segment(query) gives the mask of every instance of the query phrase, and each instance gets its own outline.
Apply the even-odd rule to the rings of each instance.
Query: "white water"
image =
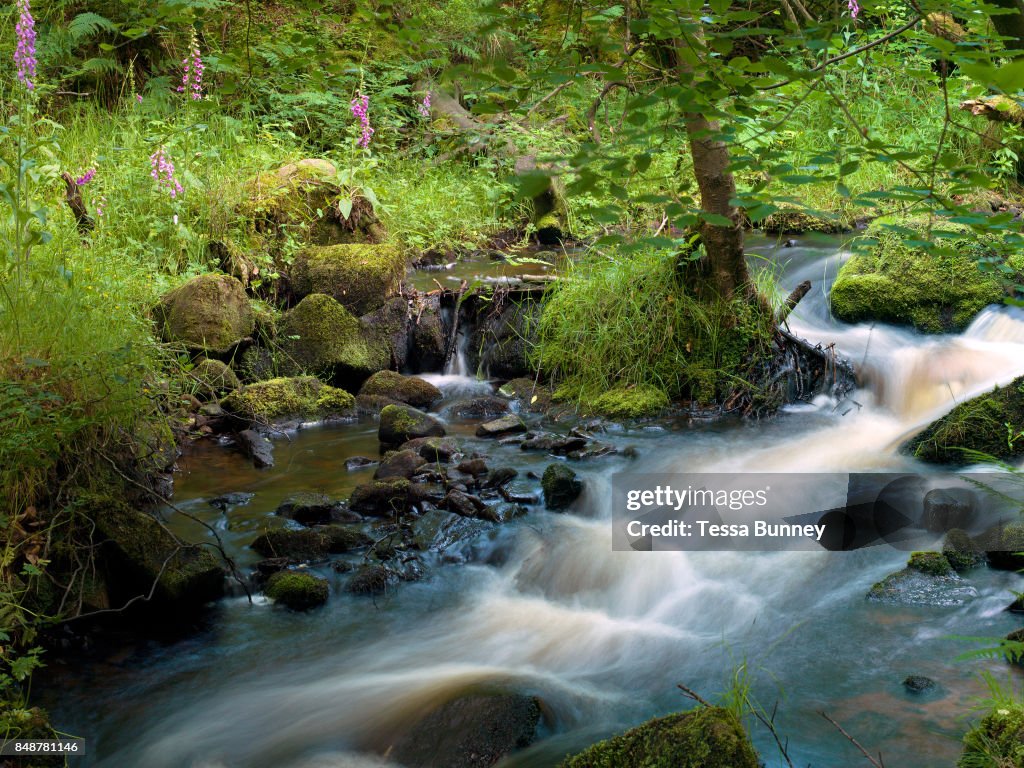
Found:
[[[688,704],[673,688],[680,681],[711,694],[720,689],[732,664],[747,652],[796,692],[783,718],[800,764],[840,765],[859,759],[813,712],[826,707],[874,745],[896,736],[911,744],[895,764],[915,768],[937,765],[929,752],[935,731],[958,730],[952,713],[964,711],[963,693],[928,704],[908,704],[882,686],[889,676],[902,677],[899,664],[906,655],[923,671],[940,670],[960,692],[973,672],[945,673],[954,652],[935,645],[963,621],[1000,620],[998,589],[959,613],[916,616],[865,608],[863,595],[872,582],[901,562],[901,553],[627,553],[610,551],[610,464],[590,464],[579,515],[531,514],[529,524],[518,528],[504,565],[451,568],[432,582],[406,585],[383,607],[335,596],[323,612],[297,617],[236,603],[226,607],[222,631],[191,665],[178,656],[139,674],[134,687],[117,693],[144,709],[149,693],[158,699],[154,710],[133,719],[138,731],[119,738],[120,748],[99,763],[104,766],[294,768],[383,765],[370,755],[427,706],[474,684],[494,680],[543,697],[553,731],[576,735],[516,757],[514,765],[555,765],[566,751],[612,730]],[[891,327],[845,326],[831,322],[821,293],[807,298],[789,324],[796,333],[826,344],[832,342],[860,368],[867,386],[846,402],[802,406],[772,423],[658,438],[640,446],[645,471],[840,471],[907,468],[913,461],[894,452],[900,441],[953,403],[1024,373],[1024,313],[989,308],[960,336],[926,337]],[[422,377],[450,390],[476,387],[461,349],[444,375]],[[787,284],[834,271],[838,258],[817,259],[788,275]],[[759,742],[765,759],[777,766],[766,742]]]

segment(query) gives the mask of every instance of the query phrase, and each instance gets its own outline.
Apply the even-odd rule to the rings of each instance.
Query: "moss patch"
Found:
[[[562,763],[562,768],[757,768],[759,764],[756,753],[739,720],[726,709],[718,707],[703,707],[696,710],[651,720],[638,727],[595,745]]]
[[[348,393],[325,384],[314,377],[299,377],[295,378],[278,378],[252,384],[231,393],[221,401],[222,408],[249,421],[263,423],[302,418],[312,420],[346,417],[354,414],[355,399]]]
[[[669,399],[666,393],[657,387],[642,384],[637,386],[627,387],[616,387],[602,394],[589,403],[595,412],[614,418],[636,418],[655,415],[669,406]]]
[[[419,408],[428,408],[442,398],[442,393],[438,388],[420,378],[402,375],[393,371],[385,370],[372,375],[364,384],[359,391],[359,395],[381,396]]]
[[[265,587],[265,594],[271,599],[294,610],[307,610],[321,605],[327,601],[329,591],[327,580],[308,574],[291,571],[283,571],[274,574],[269,578]]]
[[[164,341],[181,343],[192,349],[200,349],[216,354],[225,354],[243,338],[251,335],[255,327],[255,318],[242,284],[234,277],[220,274],[208,274],[195,277],[165,295],[153,310]]]
[[[879,321],[909,326],[931,333],[962,331],[985,306],[1002,301],[1006,292],[1004,285],[994,272],[982,272],[977,264],[980,259],[998,259],[992,243],[982,243],[968,237],[966,228],[962,228],[965,236],[947,241],[948,252],[930,254],[910,241],[908,235],[886,230],[874,230],[875,244],[865,253],[854,254],[841,268],[831,291],[832,311],[837,318],[848,322]],[[905,223],[918,239],[928,237],[923,224]],[[1023,258],[1016,256],[1007,261],[1019,281]]]
[[[386,346],[370,344],[366,339],[359,321],[344,307],[328,295],[310,294],[283,317],[280,327],[278,370],[283,373],[309,373],[334,381],[360,380],[386,367],[391,360]]]
[[[981,766],[991,766],[991,768],[1014,767],[1024,765],[1024,707],[1018,704],[1004,703],[1000,702],[979,724],[963,737],[964,750],[957,764],[958,768],[977,768]]]
[[[835,234],[850,230],[849,222],[836,218],[828,218],[816,216],[794,209],[782,209],[771,214],[758,224],[759,228],[763,231],[770,234],[804,234],[810,232],[815,232]]]
[[[396,246],[385,244],[341,244],[329,246],[314,246],[304,249],[297,254],[290,272],[292,290],[300,297],[315,293],[327,294],[357,315],[363,315],[380,307],[397,290],[405,269],[405,258]]]
[[[945,464],[954,463],[966,464],[973,460],[963,450],[982,452],[1003,460],[1024,456],[1024,439],[1009,441],[1009,429],[1016,435],[1024,426],[1024,376],[1003,387],[996,388],[992,392],[961,403],[946,415],[934,422],[903,446],[903,450],[926,462]]]
[[[952,574],[952,568],[950,564],[942,553],[929,551],[913,552],[908,561],[907,568],[932,576],[946,576]]]

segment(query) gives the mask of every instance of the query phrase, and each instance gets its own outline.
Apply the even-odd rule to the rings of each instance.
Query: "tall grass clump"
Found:
[[[650,400],[688,399],[704,403],[718,401],[736,389],[750,387],[749,372],[767,349],[772,327],[771,314],[758,303],[740,300],[717,302],[699,301],[684,290],[676,253],[666,250],[649,250],[632,253],[590,254],[552,288],[540,319],[534,359],[541,371],[554,379],[557,396],[605,411],[616,411],[614,393],[643,392]]]

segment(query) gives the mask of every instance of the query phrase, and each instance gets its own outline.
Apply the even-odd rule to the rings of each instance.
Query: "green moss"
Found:
[[[308,247],[297,254],[290,272],[292,290],[301,296],[316,293],[328,294],[358,316],[369,313],[383,305],[386,299],[397,290],[405,269],[405,258],[396,246],[385,244],[341,244],[329,246]]]
[[[755,751],[740,721],[728,710],[718,707],[703,707],[696,710],[651,720],[638,727],[595,745],[562,763],[562,768],[758,768],[759,762]]]
[[[930,551],[912,553],[907,564],[907,568],[932,576],[947,576],[952,574],[953,570],[950,564],[946,558],[942,553]]]
[[[277,378],[252,384],[231,393],[221,401],[222,408],[250,421],[262,423],[293,419],[319,419],[351,416],[354,411],[354,398],[347,392],[327,385],[313,377]]]
[[[307,238],[314,242],[330,242],[340,236],[341,229],[336,216],[331,215],[342,192],[341,188],[336,182],[337,172],[335,166],[327,160],[313,158],[287,164],[278,169],[261,173],[246,182],[243,189],[243,201],[239,207],[239,215],[250,222],[256,234],[266,236],[272,240],[281,236],[287,231],[299,229],[305,232]],[[267,247],[273,250],[273,243],[267,242]]]
[[[390,361],[388,350],[381,346],[368,343],[358,319],[331,297],[323,294],[311,294],[285,315],[281,323],[278,360],[278,370],[284,373],[310,373],[330,380],[353,377],[363,378],[387,366]]]
[[[442,398],[442,393],[438,388],[428,382],[416,377],[402,375],[393,371],[385,370],[374,374],[364,383],[359,392],[360,395],[381,396],[419,408],[425,408],[429,407]]]
[[[215,397],[239,388],[240,383],[235,373],[223,362],[209,358],[198,361],[189,373],[194,384],[198,389],[197,393],[200,398],[206,398]]]
[[[283,571],[274,574],[268,579],[264,592],[269,598],[294,610],[306,610],[321,605],[327,601],[329,591],[327,580],[309,574],[292,571]]]
[[[231,276],[219,274],[208,274],[195,277],[163,296],[153,311],[164,341],[181,343],[190,348],[203,350],[218,354],[225,354],[243,338],[251,335],[255,327],[255,318],[242,284]]]
[[[595,412],[614,418],[635,418],[655,415],[669,406],[669,399],[666,393],[662,390],[649,385],[638,385],[631,387],[616,387],[600,395],[590,403]]]
[[[819,217],[794,209],[783,209],[771,214],[757,225],[764,232],[772,234],[802,234],[810,232],[828,233],[833,234],[848,231],[850,227],[848,222],[838,219]]]
[[[1007,424],[1016,434],[1024,425],[1024,376],[1003,387],[995,388],[993,392],[961,403],[909,441],[903,448],[923,461],[935,463],[969,463],[971,459],[962,449],[984,453],[1000,459],[1011,459],[1024,454],[1024,440],[1009,441]]]
[[[948,252],[930,254],[912,242],[910,237],[923,238],[928,236],[923,223],[903,222],[913,235],[878,229],[871,233],[877,240],[869,251],[852,256],[840,270],[831,292],[832,310],[836,317],[847,322],[878,321],[911,326],[924,332],[937,333],[963,330],[984,306],[1000,302],[1005,294],[1004,285],[994,272],[984,272],[979,269],[978,260],[997,258],[993,242],[983,243],[968,237],[966,228],[943,224],[943,230],[962,230],[965,236],[947,241]],[[1007,265],[1019,275],[1020,259],[1010,258]]]
[[[252,549],[265,557],[285,557],[295,561],[311,561],[322,560],[330,554],[339,554],[363,547],[370,543],[369,537],[357,528],[332,525],[300,530],[284,529],[275,529],[261,534],[252,544]]]
[[[1024,765],[1024,707],[1017,703],[997,702],[991,712],[983,718],[979,724],[963,737],[964,750],[957,764],[958,768],[1018,768]]]
[[[978,547],[967,533],[961,529],[952,529],[947,534],[943,546],[943,554],[953,569],[958,572],[965,571],[981,563],[984,559]]]

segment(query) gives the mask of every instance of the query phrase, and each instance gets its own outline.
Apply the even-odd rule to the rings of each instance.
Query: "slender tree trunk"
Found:
[[[1010,39],[1005,41],[1006,48],[1018,56],[1024,51],[1024,0],[991,0],[992,4],[999,7],[1015,11],[1015,13],[1005,14],[992,14],[990,18],[997,32],[1002,36]]]

